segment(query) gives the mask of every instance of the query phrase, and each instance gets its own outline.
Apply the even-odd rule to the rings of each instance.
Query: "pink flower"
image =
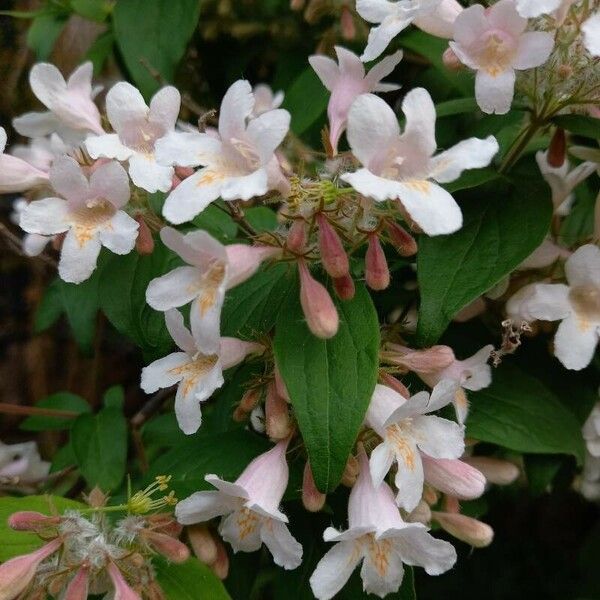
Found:
[[[133,590],[127,583],[120,570],[115,564],[114,562],[110,561],[107,566],[107,571],[114,587],[114,600],[142,600],[140,595]]]
[[[399,89],[398,85],[381,83],[382,79],[390,74],[402,58],[402,52],[399,51],[386,58],[376,65],[365,75],[364,66],[359,57],[352,52],[340,46],[336,46],[335,50],[338,58],[338,64],[331,58],[321,55],[314,55],[309,58],[309,62],[321,80],[323,84],[331,93],[327,111],[329,120],[330,141],[334,156],[337,152],[337,146],[342,133],[346,129],[348,113],[353,102],[359,95],[370,92],[383,92]]]
[[[425,454],[421,455],[423,465],[425,481],[440,492],[465,500],[479,497],[485,492],[486,479],[483,473],[463,460],[451,459],[432,458]]]
[[[302,556],[302,547],[291,535],[286,525],[289,519],[278,509],[288,483],[289,471],[285,456],[289,439],[281,441],[270,450],[256,457],[233,483],[225,481],[213,474],[206,475],[205,480],[215,486],[218,491],[204,491],[198,492],[179,502],[176,507],[176,516],[180,523],[187,525],[207,521],[218,516],[223,516],[219,531],[224,540],[230,543],[235,551],[254,552],[264,543],[273,556],[275,563],[286,569],[294,569],[300,565]]]
[[[307,324],[311,332],[316,336],[323,339],[327,339],[332,337],[337,333],[339,325],[339,316],[336,308],[327,289],[311,275],[308,267],[304,259],[299,259],[298,265],[300,280],[300,301]]]
[[[279,108],[283,102],[284,98],[284,93],[281,91],[274,93],[270,86],[266,84],[258,84],[253,88],[253,92],[255,100],[254,108],[252,113],[253,117],[257,117],[266,112]]]
[[[350,494],[348,510],[349,529],[342,533],[331,527],[326,529],[323,536],[326,542],[337,542],[320,561],[310,579],[311,588],[316,598],[322,600],[333,598],[343,587],[356,567],[362,562],[361,575],[364,591],[382,597],[399,589],[404,575],[403,563],[424,568],[429,575],[438,575],[450,569],[456,561],[456,553],[451,543],[433,538],[425,526],[419,523],[408,523],[404,522],[394,501],[393,493],[386,483],[375,485],[371,478],[367,456],[362,450],[360,454],[361,467],[359,476]]]
[[[5,129],[0,126],[0,193],[5,193],[22,192],[43,184],[48,183],[48,173],[43,171],[22,159],[8,154],[4,153],[7,141],[7,135]]]

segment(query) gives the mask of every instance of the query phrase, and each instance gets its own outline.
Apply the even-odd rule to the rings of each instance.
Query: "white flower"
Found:
[[[447,234],[458,230],[462,225],[462,213],[451,195],[438,184],[455,181],[465,169],[484,167],[488,165],[498,150],[498,145],[493,135],[485,139],[470,138],[435,156],[435,107],[427,91],[418,87],[407,94],[402,104],[402,109],[406,117],[406,127],[401,135],[397,118],[391,108],[382,99],[370,94],[361,95],[353,104],[349,112],[347,138],[354,155],[364,167],[353,173],[347,173],[341,177],[360,193],[379,201],[398,199],[406,213],[429,235]]]
[[[215,352],[219,349],[220,329],[220,314],[226,290],[235,286],[252,276],[259,267],[262,260],[278,252],[276,248],[264,246],[250,246],[242,244],[235,244],[224,246],[205,231],[198,230],[185,235],[170,227],[166,227],[161,230],[161,238],[165,245],[181,257],[189,265],[176,268],[168,273],[151,281],[146,292],[146,300],[151,307],[157,310],[164,311],[182,306],[193,301],[190,316],[191,321],[196,321],[194,326],[201,334],[202,352]]]
[[[53,238],[53,236],[47,236],[31,233],[23,235],[22,244],[23,253],[28,256],[37,256],[43,251],[46,246]],[[10,216],[11,221],[17,225],[21,224],[20,223],[22,213],[29,204],[29,201],[25,198],[17,198],[13,203],[12,208],[12,212]]]
[[[180,183],[167,198],[163,208],[163,214],[171,223],[179,224],[190,220],[220,196],[223,200],[248,199],[265,194],[268,190],[277,188],[280,184],[281,170],[274,152],[286,135],[289,127],[290,115],[286,110],[280,109],[268,111],[255,118],[251,118],[255,105],[255,100],[250,84],[244,80],[239,80],[230,87],[223,99],[220,111],[218,134],[172,132],[157,143],[157,157],[160,162],[187,167],[202,166],[197,172]]]
[[[102,245],[117,254],[128,254],[134,247],[139,225],[134,219],[121,209],[128,203],[130,193],[128,176],[120,164],[111,161],[96,168],[88,179],[74,159],[64,156],[55,161],[50,172],[50,182],[54,190],[60,197],[51,197],[32,202],[23,210],[20,225],[26,232],[50,236],[67,232],[62,248],[59,265],[59,275],[66,282],[79,283],[89,278],[96,267],[98,257]]]
[[[284,91],[279,91],[274,93],[270,86],[266,84],[257,84],[253,89],[253,91],[255,102],[252,114],[253,117],[257,117],[266,112],[279,108],[283,102],[284,98]]]
[[[561,320],[554,341],[554,354],[567,369],[579,370],[587,366],[592,359],[600,334],[600,249],[593,245],[589,244],[581,247],[569,257],[565,264],[565,273],[568,284],[533,284],[522,289],[507,303],[507,310],[522,316],[527,320],[537,319],[550,321]]]
[[[12,155],[4,153],[7,140],[6,130],[0,126],[0,193],[5,193],[22,192],[30,189],[34,187],[48,182],[48,173],[43,171],[22,159]]]
[[[25,482],[38,480],[44,477],[48,474],[50,467],[50,463],[41,460],[36,443],[32,442],[19,443],[10,445],[0,442],[0,478],[16,478],[20,481]]]
[[[534,18],[544,14],[551,14],[560,8],[565,1],[566,0],[515,0],[515,4],[518,14],[525,18]]]
[[[582,495],[590,500],[595,501],[600,499],[600,403],[596,403],[585,423],[582,431],[586,446],[586,453],[580,488]]]
[[[359,57],[352,52],[337,45],[335,49],[338,59],[338,63],[325,55],[314,55],[309,57],[309,62],[326,88],[331,92],[327,110],[328,114],[330,133],[330,143],[335,156],[337,152],[337,146],[341,135],[346,128],[348,113],[353,102],[359,95],[373,91],[382,92],[400,89],[398,85],[381,83],[382,79],[390,74],[402,58],[402,52],[399,51],[384,59],[365,74],[364,66]]]
[[[155,146],[159,140],[174,130],[180,107],[180,95],[177,89],[171,86],[164,87],[153,96],[148,107],[139,91],[129,83],[119,82],[112,87],[106,96],[106,109],[108,118],[115,132],[98,136],[88,137],[86,141],[86,148],[92,158],[107,157],[129,162],[129,174],[134,184],[152,193],[159,191],[168,192],[172,186],[173,168],[158,163],[155,154]]]
[[[596,457],[600,457],[600,401],[594,406],[585,423],[582,431],[588,452]]]
[[[67,143],[79,143],[86,133],[103,134],[100,114],[93,100],[99,89],[92,89],[93,66],[91,62],[87,62],[77,68],[66,81],[60,72],[54,65],[46,63],[35,64],[31,71],[29,79],[32,90],[36,97],[48,108],[48,112],[30,112],[14,119],[12,124],[20,134],[29,137],[42,137],[57,132]]]
[[[11,155],[21,159],[43,172],[48,173],[54,159],[60,156],[68,153],[68,149],[61,138],[56,133],[46,137],[38,137],[30,139],[27,144],[15,144],[11,146],[10,151]]]
[[[203,522],[222,515],[219,531],[224,540],[231,544],[234,551],[255,552],[264,543],[273,556],[275,563],[286,569],[294,569],[301,564],[302,554],[302,547],[291,535],[286,525],[288,518],[280,511],[279,506],[288,483],[289,471],[285,456],[289,439],[281,441],[270,450],[256,457],[233,483],[225,481],[213,474],[206,475],[205,480],[213,485],[219,491],[203,491],[197,492],[177,504],[175,512],[178,521],[185,525]]]
[[[165,320],[168,331],[180,350],[155,361],[142,370],[141,387],[147,393],[153,393],[160,389],[178,385],[175,401],[175,412],[179,426],[185,434],[195,433],[201,425],[201,414],[200,403],[208,399],[223,383],[223,371],[240,363],[248,354],[262,349],[261,345],[227,337],[221,338],[218,348],[209,353],[202,350],[206,345],[203,341],[202,334],[195,328],[195,320],[191,322],[192,332],[185,327],[181,313],[174,308],[165,313]]]
[[[455,459],[460,457],[464,450],[464,428],[449,420],[427,414],[445,406],[452,401],[457,384],[450,380],[444,380],[434,387],[430,396],[427,392],[420,392],[407,400],[391,388],[378,384],[375,388],[366,416],[366,422],[384,441],[373,450],[370,459],[370,470],[375,485],[380,485],[394,462],[398,463],[395,484],[398,490],[396,501],[401,507],[409,511],[416,507],[422,495],[424,477],[421,452],[433,458]]]
[[[349,529],[342,533],[331,527],[326,529],[323,536],[326,542],[337,542],[320,561],[310,579],[311,588],[317,600],[328,600],[336,595],[343,587],[356,567],[362,562],[361,575],[364,591],[383,598],[386,594],[397,592],[402,582],[404,574],[403,564],[423,567],[429,575],[438,575],[450,569],[456,561],[456,551],[450,543],[433,538],[422,523],[410,523],[404,522],[394,502],[393,493],[387,484],[373,485],[366,455],[362,450],[359,457],[361,466],[359,476],[350,494],[348,510]]]
[[[582,24],[581,29],[583,36],[584,45],[590,54],[595,57],[600,56],[600,12],[597,12],[590,17]]]
[[[478,105],[484,112],[503,114],[509,111],[514,94],[515,70],[523,70],[536,67],[546,62],[552,50],[554,42],[552,34],[545,32],[526,32],[527,19],[519,15],[512,0],[501,0],[486,10],[482,5],[473,5],[461,12],[454,24],[454,42],[450,42],[450,46],[461,62],[470,68],[476,70],[475,93]]]

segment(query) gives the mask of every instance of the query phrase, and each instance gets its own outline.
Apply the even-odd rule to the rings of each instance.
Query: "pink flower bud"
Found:
[[[171,180],[171,191],[176,189],[181,182],[181,181],[177,175],[173,174]]]
[[[323,507],[326,500],[326,494],[324,494],[317,489],[309,462],[307,461],[305,465],[303,476],[302,495],[302,501],[305,508],[311,512],[319,512]]]
[[[409,233],[400,225],[394,221],[388,220],[386,223],[386,228],[392,244],[395,248],[400,256],[407,257],[412,256],[416,253],[418,249],[416,241],[413,236]]]
[[[429,504],[423,500],[420,500],[419,503],[415,509],[409,513],[406,520],[409,522],[418,522],[428,526],[431,520],[431,510]]]
[[[514,464],[506,460],[488,456],[468,456],[460,459],[482,472],[490,483],[501,485],[508,485],[514,482],[518,477],[520,472],[518,467]]]
[[[351,454],[348,458],[341,481],[344,486],[351,488],[356,481],[360,470],[359,460]]]
[[[250,413],[256,406],[260,400],[262,392],[260,388],[251,388],[244,393],[240,401],[239,407],[246,413]]]
[[[190,176],[194,174],[194,169],[190,167],[187,167],[175,166],[175,173],[180,180],[183,180]]]
[[[386,258],[377,234],[369,234],[368,247],[365,258],[365,275],[366,283],[372,290],[382,290],[387,288],[390,282],[390,276]]]
[[[217,557],[214,563],[212,563],[211,568],[217,577],[222,580],[226,579],[228,575],[229,569],[229,560],[227,552],[224,545],[219,538],[216,543],[217,549]]]
[[[337,233],[326,217],[321,212],[317,216],[319,228],[319,245],[321,256],[321,262],[326,272],[333,278],[340,278],[349,274],[349,263],[348,258],[341,241]]]
[[[210,530],[206,525],[194,525],[187,528],[190,543],[195,555],[202,562],[208,565],[213,564],[217,559],[218,552],[217,548],[217,544],[214,536]]]
[[[72,579],[67,588],[64,595],[63,600],[87,600],[88,596],[89,578],[89,571],[87,567],[83,566],[77,572],[74,578]]]
[[[56,538],[39,549],[31,553],[13,558],[0,565],[0,600],[12,600],[20,595],[29,585],[33,579],[39,564],[59,549],[62,544],[62,539]]]
[[[184,527],[175,520],[171,514],[158,513],[146,516],[146,521],[149,522],[153,530],[163,533],[172,537],[179,537]]]
[[[435,373],[447,367],[453,363],[455,359],[454,353],[450,347],[442,345],[438,345],[422,350],[415,350],[396,344],[389,343],[386,347],[386,357],[392,362],[409,370],[422,374]]]
[[[335,306],[326,288],[319,282],[313,278],[304,260],[300,260],[298,263],[300,278],[300,299],[303,311],[309,328],[314,335],[320,338],[327,339],[333,337],[337,332],[339,324],[339,317]]]
[[[306,224],[303,219],[297,217],[293,222],[288,232],[286,244],[288,249],[292,252],[300,254],[304,252],[307,240]]]
[[[12,514],[8,520],[8,525],[13,529],[19,531],[34,531],[49,526],[56,525],[61,522],[61,517],[50,517],[41,513],[32,511],[21,511]]]
[[[565,130],[559,127],[555,131],[550,142],[547,155],[547,160],[549,165],[554,168],[559,168],[564,164],[566,156],[566,139]]]
[[[350,300],[354,297],[355,293],[355,287],[354,282],[351,276],[348,274],[342,277],[334,279],[333,282],[334,289],[338,297],[342,300]]]
[[[269,383],[267,390],[267,394],[265,404],[265,425],[267,434],[271,440],[276,441],[287,438],[290,434],[292,429],[288,410],[288,403],[282,398],[278,394],[274,383]]]
[[[460,71],[465,67],[451,48],[447,48],[444,52],[442,56],[442,60],[444,65],[448,70],[453,71]]]
[[[286,387],[285,383],[282,378],[277,365],[275,365],[274,370],[274,377],[276,389],[279,396],[284,399],[288,402],[290,402],[290,397]]]
[[[168,535],[150,530],[142,530],[140,533],[151,547],[171,561],[175,563],[181,563],[186,561],[190,557],[190,552],[187,546],[182,542],[175,538]]]
[[[275,247],[262,245],[252,246],[241,244],[230,244],[225,247],[228,261],[227,289],[230,289],[245,281],[255,274],[263,261],[280,254],[281,250]]]
[[[141,214],[137,214],[135,218],[139,225],[138,234],[135,245],[137,252],[141,255],[151,255],[154,249],[154,241],[150,230],[146,222]]]
[[[114,587],[114,600],[143,600],[138,593],[137,593],[128,585],[121,572],[114,562],[109,562],[107,568],[108,573]]]
[[[421,456],[423,465],[425,481],[432,486],[443,493],[452,495],[460,499],[470,499],[477,498],[482,495],[485,489],[486,480],[483,474],[477,469],[460,460],[454,459],[435,459],[423,454]]]
[[[356,35],[356,29],[353,16],[351,12],[347,6],[342,6],[342,9],[340,17],[340,25],[342,36],[345,40],[353,40]]]
[[[492,542],[494,534],[493,530],[489,525],[470,517],[464,515],[453,513],[432,512],[432,518],[439,523],[442,528],[456,538],[474,547],[479,548],[486,547]]]

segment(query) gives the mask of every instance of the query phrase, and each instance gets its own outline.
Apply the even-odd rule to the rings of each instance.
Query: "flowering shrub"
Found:
[[[45,51],[37,35],[76,16],[105,24],[87,60],[66,76],[44,59],[31,67],[29,85],[42,110],[19,115],[0,129],[0,192],[13,202],[12,226],[2,229],[19,253],[46,263],[45,292],[37,310],[38,330],[49,329],[64,312],[82,352],[107,353],[97,335],[97,314],[119,345],[129,347],[134,378],[106,390],[101,408],[70,390],[21,408],[23,431],[59,431],[54,451],[41,458],[34,441],[0,445],[1,531],[0,600],[82,599],[100,595],[117,600],[208,598],[356,598],[368,595],[416,598],[413,568],[435,577],[470,559],[463,547],[485,548],[494,542],[484,499],[498,487],[551,489],[558,481],[592,501],[600,499],[600,421],[595,354],[600,334],[600,199],[598,195],[600,91],[600,6],[590,0],[507,0],[464,6],[453,0],[282,0],[265,3],[258,22],[274,27],[284,17],[321,41],[314,53],[283,61],[277,77],[232,77],[247,71],[226,54],[210,56],[211,23],[236,39],[258,21],[228,2],[118,0],[114,2],[74,1],[45,3],[40,13],[11,13],[33,19],[29,41],[42,59]],[[207,79],[198,90],[175,70],[197,29],[204,37],[207,61],[223,61],[224,93]],[[124,82],[106,74],[116,56]]]

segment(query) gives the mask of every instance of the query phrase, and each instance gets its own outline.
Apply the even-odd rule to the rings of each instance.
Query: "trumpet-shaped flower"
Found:
[[[187,264],[151,281],[146,292],[146,298],[149,305],[157,310],[165,311],[193,302],[190,317],[195,324],[196,331],[201,332],[202,352],[216,352],[220,344],[220,317],[225,291],[246,280],[254,274],[264,259],[278,252],[276,248],[264,246],[250,246],[242,244],[223,245],[206,232],[201,230],[183,234],[170,227],[164,227],[160,233],[163,243],[181,257]]]
[[[390,74],[402,58],[402,52],[399,51],[384,59],[365,74],[364,66],[359,57],[350,51],[337,45],[335,49],[339,63],[326,56],[316,55],[309,57],[309,62],[319,77],[323,84],[331,93],[327,109],[330,133],[330,142],[334,155],[337,153],[337,146],[341,135],[346,128],[348,113],[353,102],[361,94],[372,92],[384,92],[399,89],[399,85],[381,83],[382,79]]]
[[[455,54],[463,64],[476,71],[475,92],[477,103],[484,112],[504,114],[510,109],[514,93],[515,71],[537,67],[546,62],[552,50],[554,43],[552,34],[545,32],[526,32],[527,19],[519,15],[512,0],[501,0],[487,9],[478,4],[465,9],[456,19],[454,27],[454,41],[449,44]]]
[[[537,319],[550,321],[561,320],[554,341],[554,354],[567,369],[579,370],[587,366],[592,359],[600,334],[600,248],[590,244],[581,247],[569,257],[565,264],[566,284],[534,284],[521,289],[507,304],[507,310],[518,314],[528,320]]]
[[[86,138],[86,149],[92,158],[107,157],[122,161],[129,160],[129,174],[134,184],[152,193],[159,191],[167,192],[171,189],[174,170],[171,166],[162,165],[157,162],[155,147],[158,141],[174,130],[180,107],[180,95],[177,89],[171,86],[164,87],[153,96],[148,107],[139,91],[129,83],[119,82],[112,87],[106,96],[106,109],[108,118],[115,132]]]
[[[97,168],[88,179],[74,159],[65,156],[55,161],[50,172],[50,182],[54,191],[62,197],[50,197],[30,203],[22,212],[20,225],[26,232],[44,235],[54,235],[66,232],[59,264],[59,275],[66,282],[79,283],[89,278],[96,267],[101,245],[118,254],[128,254],[134,247],[139,224],[121,209],[128,203],[130,193],[128,176],[120,164],[112,161]]]
[[[470,138],[435,156],[435,108],[427,91],[418,87],[407,94],[402,104],[402,109],[406,117],[405,131],[401,133],[396,115],[384,101],[371,94],[363,94],[353,104],[349,112],[347,137],[354,155],[364,167],[353,173],[346,173],[341,177],[360,193],[377,201],[398,199],[403,209],[424,232],[430,235],[447,234],[458,230],[462,225],[462,213],[452,196],[438,184],[455,181],[465,169],[478,168],[488,165],[498,150],[498,145],[493,135],[485,139]]]
[[[375,448],[370,457],[371,474],[375,485],[380,485],[394,462],[398,463],[395,482],[398,492],[396,499],[398,505],[409,511],[415,508],[422,496],[424,477],[421,452],[433,458],[458,459],[464,451],[464,428],[449,420],[427,414],[444,406],[452,401],[456,387],[455,381],[445,380],[434,386],[431,396],[425,392],[420,392],[407,400],[391,388],[378,384],[375,388],[366,417],[366,422],[384,441]]]
[[[428,529],[420,523],[408,523],[403,520],[395,503],[392,491],[386,483],[375,484],[371,478],[368,461],[365,452],[360,451],[360,474],[350,494],[348,509],[349,528],[343,533],[331,527],[326,529],[323,536],[326,541],[335,543],[318,564],[310,579],[310,583],[314,596],[320,600],[328,600],[336,595],[343,587],[356,567],[362,562],[361,575],[364,591],[383,598],[386,594],[398,591],[404,576],[403,564],[423,567],[429,575],[438,575],[450,569],[456,561],[456,551],[450,543],[435,538],[428,533]]]
[[[165,313],[165,320],[168,331],[180,350],[155,361],[142,370],[141,387],[147,393],[153,393],[160,389],[178,385],[175,401],[175,412],[179,426],[185,434],[195,433],[201,425],[201,414],[200,403],[208,399],[223,383],[223,371],[242,362],[248,354],[261,350],[262,346],[258,344],[227,337],[221,338],[219,347],[209,352],[202,350],[206,346],[202,339],[202,333],[196,329],[196,321],[191,321],[192,332],[185,327],[182,314],[177,310],[171,309]]]
[[[289,469],[285,457],[289,439],[278,442],[271,450],[256,457],[233,483],[225,481],[213,474],[206,475],[205,480],[214,486],[219,491],[200,491],[177,503],[175,514],[180,523],[187,525],[203,522],[222,515],[219,531],[224,540],[232,545],[234,551],[255,552],[264,543],[273,556],[275,563],[286,569],[294,569],[300,565],[302,556],[302,547],[291,535],[286,525],[288,518],[280,511],[279,506],[288,483]]]
[[[0,193],[5,193],[22,192],[30,189],[36,186],[44,184],[48,182],[48,173],[38,168],[19,157],[4,153],[7,140],[7,136],[4,128],[0,127]]]
[[[86,132],[101,135],[105,133],[101,125],[101,117],[93,99],[99,89],[92,89],[93,66],[91,62],[86,62],[77,68],[66,81],[61,73],[54,65],[46,63],[35,64],[31,71],[29,79],[32,90],[36,97],[48,108],[48,112],[30,112],[14,119],[12,124],[20,134],[34,138],[56,133],[68,143],[81,142]]]
[[[265,194],[269,189],[277,189],[281,183],[281,171],[275,152],[287,133],[290,120],[290,114],[284,109],[269,110],[252,119],[256,103],[250,84],[244,80],[239,80],[230,87],[222,101],[219,119],[218,135],[211,133],[172,132],[157,143],[157,158],[161,163],[186,167],[203,166],[198,171],[181,182],[167,197],[163,210],[164,216],[170,221],[177,224],[190,220],[220,196],[227,201],[237,199],[245,200]]]

